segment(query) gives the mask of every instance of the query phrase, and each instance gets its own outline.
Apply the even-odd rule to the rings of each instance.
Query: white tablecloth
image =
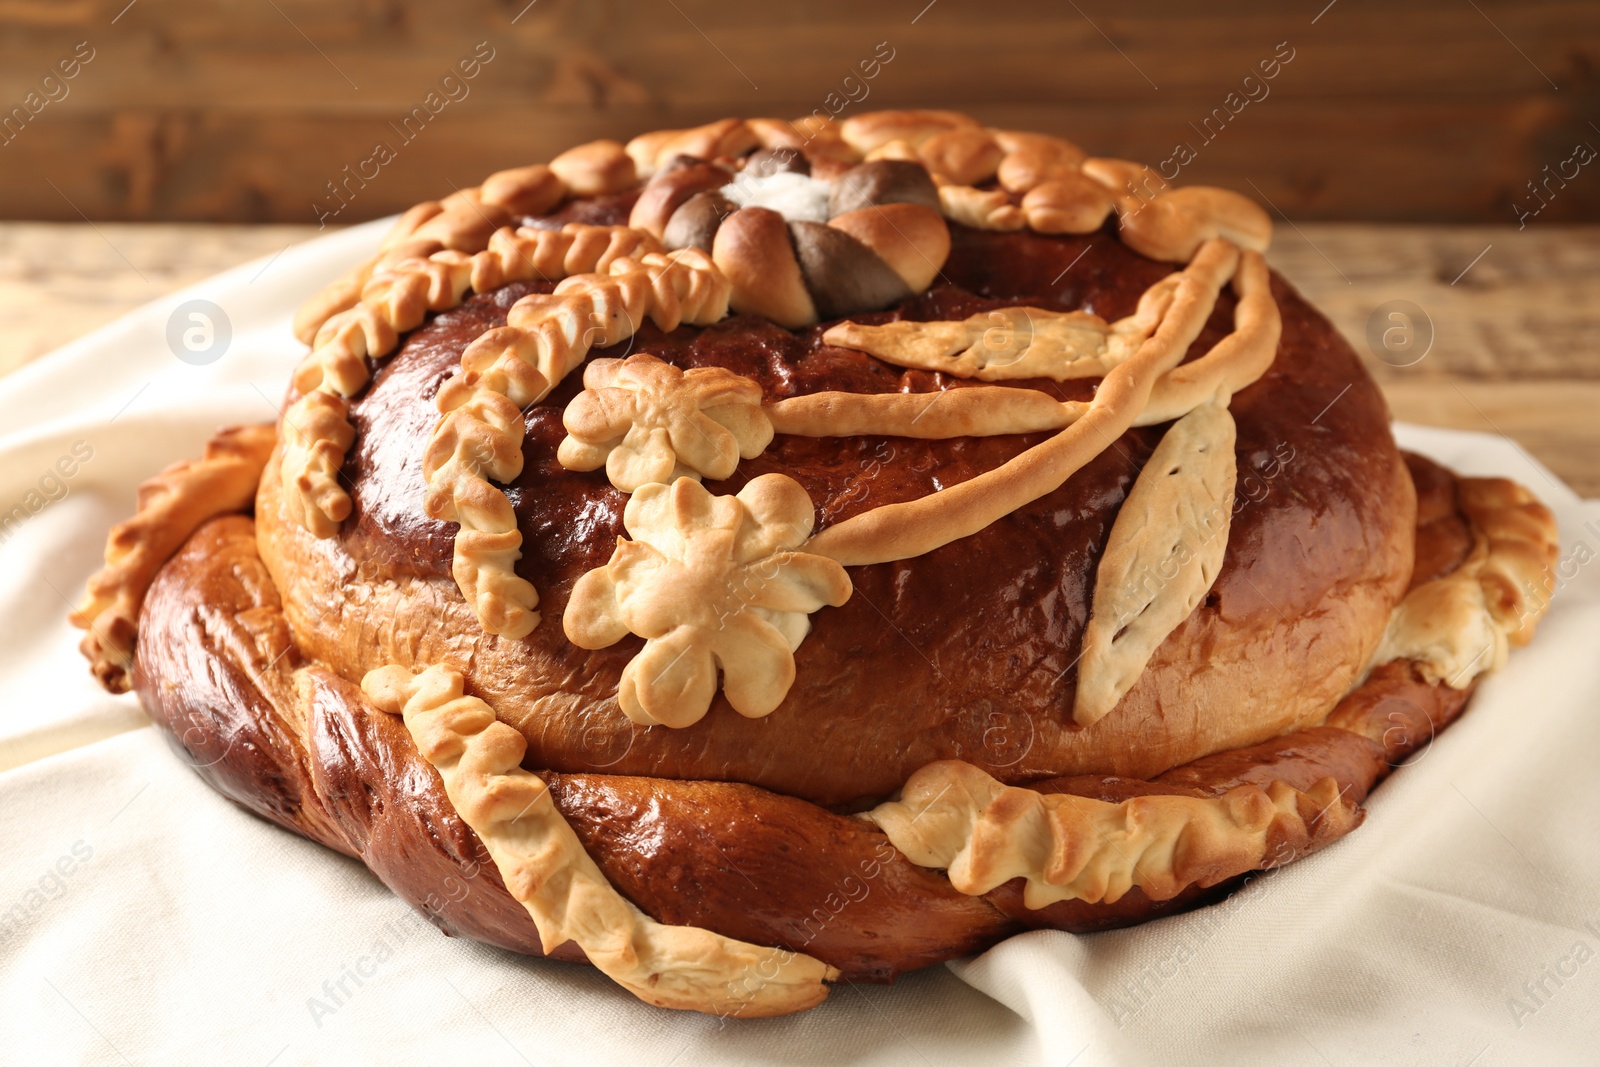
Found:
[[[0,510],[21,503],[24,516],[0,533],[0,1060],[9,1063],[210,1064],[627,1062],[631,1065],[769,1062],[1092,1064],[1600,1064],[1600,573],[1600,502],[1582,502],[1506,440],[1402,427],[1402,441],[1466,472],[1516,476],[1557,509],[1565,537],[1563,583],[1537,641],[1482,687],[1468,716],[1373,796],[1366,825],[1337,846],[1264,878],[1219,907],[1092,938],[1043,931],[1016,938],[980,957],[910,976],[891,987],[840,987],[821,1009],[786,1020],[732,1023],[647,1008],[585,968],[534,961],[438,935],[357,864],[243,813],[212,793],[170,753],[130,696],[108,697],[91,682],[64,616],[99,559],[105,528],[130,513],[134,485],[174,459],[193,455],[218,424],[270,420],[299,350],[287,326],[294,306],[376,242],[382,223],[348,230],[239,269],[149,306],[0,381]],[[197,296],[215,302],[231,320],[232,342],[223,357],[200,367],[175,359],[165,338],[171,310]]]

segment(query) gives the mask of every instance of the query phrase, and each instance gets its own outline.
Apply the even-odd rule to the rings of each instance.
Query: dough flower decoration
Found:
[[[795,550],[809,538],[814,522],[813,504],[803,488],[787,476],[771,473],[754,479],[736,496],[715,496],[691,479],[644,485],[629,499],[623,520],[632,540],[620,539],[609,563],[584,575],[575,586],[562,623],[567,635],[577,646],[591,650],[610,646],[631,632],[646,639],[645,646],[623,670],[618,693],[619,706],[635,723],[687,727],[704,717],[716,692],[719,668],[728,703],[744,717],[761,718],[777,708],[793,683],[796,671],[793,654],[810,630],[809,614],[826,605],[840,606],[853,589],[844,568],[830,558]]]
[[[589,471],[604,466],[612,486],[630,494],[650,483],[671,483],[678,479],[727,478],[733,474],[740,459],[757,457],[772,440],[774,428],[762,405],[762,391],[756,382],[721,368],[699,368],[685,372],[651,355],[637,354],[624,359],[598,359],[589,363],[583,376],[585,389],[566,406],[563,419],[568,435],[558,448],[558,460],[568,470]]]

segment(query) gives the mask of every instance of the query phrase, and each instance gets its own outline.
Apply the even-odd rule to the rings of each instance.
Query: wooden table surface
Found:
[[[1494,432],[1510,437],[1585,496],[1600,497],[1600,227],[1419,226],[1280,223],[1270,260],[1349,336],[1382,385],[1397,418],[1416,423]],[[146,302],[228,268],[316,235],[315,226],[0,223],[0,373],[5,373]],[[1415,340],[1405,348],[1405,321],[1387,318],[1394,309],[1409,313]],[[1406,364],[1431,331],[1431,348],[1415,363]]]

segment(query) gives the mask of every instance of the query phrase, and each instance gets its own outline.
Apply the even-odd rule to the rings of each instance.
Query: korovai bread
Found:
[[[1368,791],[1463,712],[1476,679],[1529,639],[1547,601],[1558,541],[1551,512],[1515,483],[1459,476],[1395,446],[1383,397],[1346,340],[1265,262],[1272,224],[1259,205],[1226,189],[1174,188],[1150,171],[1042,134],[993,129],[953,112],[869,112],[834,123],[736,120],[585,145],[406,212],[368,260],[309,300],[294,321],[304,352],[276,426],[233,428],[144,487],[75,617],[95,675],[113,691],[133,690],[185,759],[228,799],[364,863],[444,930],[530,954],[587,961],[646,1002],[726,1016],[778,1016],[816,1006],[838,980],[884,981],[1037,927],[1089,932],[1206,904],[1246,877],[1327,846],[1359,825]]]

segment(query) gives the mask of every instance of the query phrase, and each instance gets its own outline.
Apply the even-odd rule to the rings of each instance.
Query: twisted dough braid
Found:
[[[1003,784],[975,766],[958,760],[926,764],[907,781],[900,799],[880,805],[863,816],[882,828],[896,847],[917,865],[945,869],[953,886],[965,894],[985,894],[1016,877],[1025,880],[1024,903],[1036,911],[1063,900],[1115,903],[1136,886],[1151,900],[1169,900],[1191,885],[1209,887],[1244,872],[1278,866],[1348,832],[1362,818],[1358,804],[1345,798],[1336,777],[1323,777],[1304,792],[1278,780],[1267,785],[1241,784],[1217,796],[1139,795],[1118,803],[1064,793],[1047,794]]]
[[[838,125],[841,139],[866,159],[901,159],[921,162],[939,185],[941,211],[951,219],[970,227],[1002,231],[1028,228],[1040,233],[1088,233],[1098,229],[1113,209],[1118,214],[1123,242],[1141,254],[1163,261],[1188,262],[1205,241],[1221,236],[1246,249],[1264,251],[1271,239],[1271,219],[1257,203],[1229,190],[1199,186],[1178,189],[1150,168],[1122,160],[1089,158],[1073,143],[1041,134],[986,128],[956,111],[874,111],[851,117]]]
[[[284,412],[282,427],[283,454],[280,463],[283,515],[320,538],[332,536],[352,507],[348,496],[338,482],[344,457],[355,438],[355,431],[348,418],[348,400],[331,392],[316,390],[300,398]]]
[[[208,440],[201,459],[173,464],[139,487],[136,514],[110,531],[104,554],[105,566],[88,580],[86,594],[69,618],[73,625],[87,631],[79,646],[104,689],[117,693],[128,692],[140,605],[157,571],[205,520],[249,507],[277,435],[271,424],[224,429]]]
[[[1396,661],[1412,661],[1422,678],[1458,689],[1468,688],[1479,675],[1503,668],[1511,647],[1525,645],[1553,595],[1560,540],[1553,513],[1524,487],[1502,478],[1460,478],[1458,482],[1458,506],[1473,526],[1473,544],[1469,555],[1455,571],[1414,588],[1392,614],[1389,627],[1372,663],[1376,666]]]
[[[522,409],[539,401],[585,359],[591,348],[613,345],[631,337],[647,317],[665,332],[683,323],[710,324],[726,315],[731,286],[709,257],[695,249],[615,259],[604,272],[575,275],[558,284],[554,293],[529,295],[512,306],[506,326],[482,334],[464,351],[460,369],[442,385],[435,401],[442,416],[423,456],[423,470],[428,486],[424,509],[431,517],[460,524],[454,548],[453,576],[487,632],[513,638],[523,637],[539,624],[538,593],[513,571],[522,539],[510,501],[490,481],[508,482],[520,475],[525,427]]]
[[[452,806],[487,848],[509,892],[532,917],[547,955],[568,940],[576,942],[597,968],[639,998],[653,1005],[726,1016],[765,1017],[805,1010],[824,1000],[839,971],[805,954],[747,944],[702,928],[659,924],[616,891],[588,853],[556,805],[544,780],[519,766],[528,744],[514,728],[498,721],[492,708],[480,698],[463,695],[463,675],[436,665],[414,675],[404,667],[391,665],[369,672],[362,681],[363,692],[384,712],[401,715],[421,755],[438,771]]]
[[[294,319],[294,335],[309,346],[328,318],[359,303],[364,285],[383,265],[414,256],[425,256],[445,248],[472,254],[485,248],[492,232],[510,223],[517,215],[538,215],[548,211],[574,191],[568,180],[584,184],[583,167],[568,163],[559,169],[553,161],[551,166],[533,165],[498,172],[487,178],[481,186],[459,190],[442,200],[419,203],[402,214],[383,241],[378,255],[362,263],[316,293],[299,308]]]
[[[574,223],[557,230],[503,227],[489,236],[486,248],[471,255],[453,248],[381,262],[361,288],[359,302],[328,317],[316,331],[312,350],[295,371],[294,384],[301,397],[284,412],[285,453],[281,467],[285,504],[291,518],[318,537],[333,536],[352,505],[338,478],[343,459],[354,438],[346,401],[369,381],[367,359],[379,359],[394,351],[400,334],[421,324],[428,313],[456,307],[468,291],[487,292],[510,282],[537,279],[552,281],[608,268],[622,257],[656,251],[661,247],[651,235],[623,227],[588,226]]]
[[[1034,815],[1046,816],[1045,830],[1083,823],[1089,836],[1064,840],[1062,875],[1102,903],[1070,898],[1036,909],[1024,905],[1024,880],[1014,879],[981,896],[962,896],[937,869],[912,866],[867,822],[751,787],[721,782],[542,773],[562,814],[610,884],[663,924],[704,928],[753,945],[785,944],[840,968],[854,980],[881,978],[984,948],[1016,930],[994,910],[1028,925],[1081,931],[1171,914],[1207,899],[1194,885],[1161,902],[1137,886],[1109,904],[1114,872],[1155,889],[1156,877],[1212,879],[1259,853],[1262,866],[1281,866],[1355,825],[1343,812],[1462,711],[1468,692],[1424,681],[1412,660],[1377,667],[1324,724],[1174,768],[1148,781],[1092,774],[1033,783],[1032,792],[1074,796],[1057,802],[1010,794],[981,802],[995,786],[970,770],[934,774],[969,783],[965,799],[909,787],[901,803],[936,808],[911,829],[953,813],[958,832],[979,810],[994,833],[971,837],[969,859],[1030,859],[1015,847],[1036,841]],[[213,786],[262,816],[364,861],[399,894],[452,933],[538,955],[542,939],[475,834],[455,829],[457,809],[403,725],[373,711],[348,682],[283,652],[291,639],[276,586],[260,561],[252,522],[228,517],[200,530],[152,586],[141,645],[140,687],[150,713]],[[615,827],[634,818],[663,829],[644,853]],[[1164,814],[1196,814],[1202,827],[1223,833],[1176,837]],[[1506,497],[1502,518],[1521,527],[1534,517]],[[175,684],[199,657],[211,666],[188,684]],[[1267,822],[1266,837],[1250,843],[1237,830]],[[683,870],[714,873],[683,893]],[[1179,843],[1166,856],[1143,847],[1156,839]],[[1046,894],[1064,884],[1044,865]],[[824,900],[831,893],[851,900],[844,910]],[[961,872],[975,877],[984,865],[967,862]],[[1156,802],[1122,803],[1149,792]],[[1482,528],[1468,519],[1468,540]],[[1106,853],[1111,841],[1129,855]],[[571,944],[554,954],[572,959]]]

